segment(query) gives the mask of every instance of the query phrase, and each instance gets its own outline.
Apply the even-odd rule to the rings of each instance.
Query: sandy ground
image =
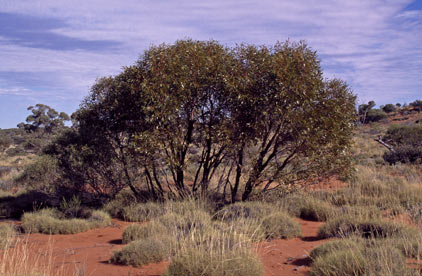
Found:
[[[113,220],[113,225],[109,227],[99,229],[95,229],[82,233],[71,235],[56,235],[32,234],[27,237],[32,256],[41,256],[40,260],[48,260],[48,252],[52,252],[52,258],[53,270],[59,276],[75,275],[94,276],[101,276],[105,275],[116,276],[134,276],[143,275],[147,276],[162,275],[167,267],[168,262],[163,262],[149,265],[138,268],[127,266],[121,266],[109,263],[108,261],[113,252],[125,246],[121,243],[122,234],[124,230],[130,223],[118,220]],[[287,240],[275,240],[258,244],[258,254],[264,264],[265,272],[264,276],[287,275],[306,275],[306,272],[310,270],[310,261],[308,257],[310,250],[325,241],[317,239],[317,232],[321,223],[297,219],[302,226],[303,237]]]

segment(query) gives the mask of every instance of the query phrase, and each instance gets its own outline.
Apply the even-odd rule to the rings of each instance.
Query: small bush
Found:
[[[418,164],[422,163],[422,146],[402,145],[395,148],[394,151],[385,152],[383,156],[384,160],[390,164],[394,164],[398,162],[405,163],[418,163]]]
[[[120,251],[114,252],[114,253],[110,261],[114,263],[136,266],[140,266],[148,264],[162,261],[168,257],[169,257],[169,250],[164,243],[160,240],[156,238],[150,238],[148,239],[138,240],[130,243]]]
[[[122,240],[123,243],[128,243],[132,241],[150,238],[151,237],[169,234],[170,229],[165,228],[162,224],[152,221],[147,224],[143,225],[133,224],[127,227],[123,233]]]
[[[370,109],[367,113],[366,118],[366,122],[376,122],[387,118],[388,117],[387,112],[386,114],[383,110],[377,109]]]
[[[403,225],[391,222],[374,219],[359,218],[351,216],[343,216],[330,220],[320,228],[318,234],[321,238],[340,237],[345,237],[353,235],[358,235],[367,238],[376,237],[380,237],[384,238],[388,237],[404,235],[412,229]]]
[[[116,195],[114,199],[108,202],[104,205],[103,209],[113,217],[124,219],[123,216],[123,208],[134,204],[137,200],[132,191],[125,189],[123,190],[122,190]]]
[[[389,113],[393,112],[397,109],[396,108],[393,104],[386,104],[382,109],[384,112]]]
[[[164,275],[167,276],[220,276],[259,276],[263,275],[263,267],[257,256],[253,253],[249,251],[226,251],[220,254],[216,254],[205,248],[192,248],[182,253],[175,256]]]
[[[277,212],[268,216],[263,219],[262,223],[262,227],[268,239],[281,239],[279,238],[288,239],[294,237],[301,236],[301,227],[299,224],[286,214],[281,212]]]
[[[16,232],[13,226],[8,224],[0,224],[0,249],[5,249],[5,247],[7,247],[11,240],[16,234]]]
[[[132,222],[142,222],[150,220],[154,218],[156,218],[164,214],[165,212],[164,206],[162,204],[153,202],[149,202],[145,203],[141,203],[127,206],[123,208],[122,215],[124,219],[124,220]]]

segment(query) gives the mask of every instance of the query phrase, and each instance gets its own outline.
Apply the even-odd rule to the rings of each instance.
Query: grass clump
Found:
[[[0,249],[5,249],[10,243],[11,239],[15,238],[16,232],[13,226],[8,224],[0,224]]]
[[[124,244],[137,240],[146,239],[154,236],[165,235],[165,233],[168,233],[168,229],[165,228],[162,224],[152,221],[147,224],[143,225],[133,224],[127,227],[123,233],[122,240]]]
[[[277,212],[265,217],[262,222],[262,228],[266,234],[266,238],[271,239],[281,239],[279,238],[288,239],[294,237],[301,236],[301,228],[300,224],[295,221],[289,216],[285,213],[281,212]]]
[[[339,213],[337,208],[328,202],[319,199],[302,193],[295,194],[291,194],[287,196],[280,201],[281,206],[288,211],[291,215],[299,217],[306,220],[317,221],[325,221],[330,218],[335,217]]]
[[[356,249],[359,250],[363,250],[365,242],[362,238],[358,237],[353,237],[355,238],[348,238],[330,241],[319,246],[314,249],[310,252],[310,257],[313,261],[314,260],[339,251],[350,250]]]
[[[26,233],[62,234],[73,234],[83,232],[93,228],[107,226],[111,224],[111,218],[107,213],[100,211],[94,211],[89,219],[80,219],[76,218],[70,219],[64,219],[62,214],[57,209],[44,209],[38,212],[26,213],[22,217],[22,227]]]
[[[154,202],[148,202],[146,203],[142,203],[134,204],[124,207],[122,211],[122,216],[125,221],[136,222],[141,222],[148,221],[163,215],[165,212],[164,206],[162,204]]]
[[[312,265],[311,276],[340,276],[359,275],[372,276],[381,275],[386,276],[407,275],[408,271],[406,268],[406,260],[403,254],[396,248],[389,246],[366,248],[361,248],[357,246],[347,248],[341,247],[336,250],[331,251],[315,258]]]
[[[246,219],[261,219],[277,210],[275,205],[268,204],[261,202],[254,202],[240,202],[226,206],[221,210],[215,214],[215,218],[220,219],[226,221],[231,221],[241,219],[241,218]]]
[[[402,236],[407,234],[411,229],[411,228],[400,224],[387,221],[383,221],[379,219],[374,219],[360,218],[352,216],[343,216],[330,220],[320,228],[318,233],[319,237],[323,238],[340,237],[347,237],[352,235],[356,235],[361,236],[367,238],[374,237],[378,237],[385,238],[395,236]]]
[[[157,238],[149,238],[147,239],[137,240],[130,243],[120,251],[114,252],[114,253],[110,261],[114,263],[122,264],[126,265],[139,266],[145,265],[150,263],[154,263],[162,261],[168,257],[169,257],[169,250],[163,241],[162,241]]]
[[[182,275],[187,276],[255,276],[259,276],[263,274],[263,268],[261,263],[256,255],[250,251],[240,250],[227,251],[223,253],[217,254],[205,248],[191,248],[175,256],[164,275],[167,276],[178,276]]]

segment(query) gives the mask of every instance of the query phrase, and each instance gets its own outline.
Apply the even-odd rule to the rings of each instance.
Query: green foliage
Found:
[[[366,117],[366,122],[376,122],[387,118],[388,117],[387,113],[382,110],[378,109],[372,109],[368,111]]]
[[[55,110],[47,105],[41,104],[36,104],[35,107],[31,106],[27,108],[33,113],[27,117],[26,120],[27,124],[23,123],[18,124],[18,127],[24,129],[28,132],[42,132],[48,134],[52,133],[59,129],[64,127],[64,122],[70,120],[70,118],[67,114],[63,112],[59,113]]]
[[[100,79],[92,88],[91,93],[83,102],[80,108],[73,116],[75,130],[69,131],[57,139],[45,152],[57,158],[64,177],[78,190],[90,185],[92,190],[112,197],[125,187],[129,187],[136,197],[145,200],[142,189],[147,190],[152,199],[161,200],[167,196],[183,198],[190,194],[207,194],[211,183],[226,183],[232,203],[241,197],[245,201],[265,183],[269,187],[272,182],[291,184],[311,177],[348,172],[350,165],[348,154],[353,127],[355,98],[346,84],[339,80],[324,81],[316,53],[303,43],[278,43],[272,47],[258,47],[251,45],[242,45],[231,50],[214,41],[201,41],[183,40],[171,45],[153,46],[145,52],[134,66],[128,67],[120,74],[114,77]],[[170,183],[170,191],[162,188]]]
[[[393,125],[388,129],[386,134],[383,138],[384,141],[386,141],[392,145],[395,151],[386,152],[383,156],[384,160],[392,164],[399,162],[406,163],[418,163],[422,162],[422,125],[415,124],[410,126],[401,126]]]
[[[394,112],[396,110],[396,106],[395,106],[392,104],[386,104],[382,109],[384,112],[389,113]]]
[[[327,255],[336,253],[337,251],[341,251],[351,249],[363,250],[365,243],[361,238],[351,237],[353,238],[346,238],[330,241],[327,242],[313,249],[310,253],[310,258],[314,260],[317,258],[322,258],[326,256]]]
[[[339,214],[339,210],[328,202],[303,194],[290,194],[281,199],[280,203],[290,214],[301,218],[306,220],[321,221],[325,221],[330,218],[334,217]]]
[[[57,183],[59,179],[60,175],[58,170],[57,161],[53,158],[47,155],[41,155],[32,163],[26,167],[25,167],[23,172],[15,179],[15,183],[24,187],[31,189],[50,193],[55,191]]]
[[[136,266],[140,266],[145,265],[150,263],[154,263],[162,261],[169,256],[169,250],[165,244],[160,240],[156,238],[151,238],[147,239],[137,240],[130,243],[121,250],[114,253],[110,261],[114,263]]]
[[[265,232],[267,239],[287,239],[295,237],[301,236],[301,228],[300,224],[295,221],[288,215],[282,212],[276,212],[262,219],[262,228]]]

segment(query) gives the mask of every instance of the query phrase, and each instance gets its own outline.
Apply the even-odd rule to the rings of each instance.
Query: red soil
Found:
[[[297,219],[302,226],[302,238],[296,238],[288,240],[274,240],[270,242],[265,242],[261,243],[258,250],[258,254],[263,262],[265,271],[264,276],[278,276],[301,275],[306,275],[310,270],[311,261],[308,255],[313,248],[327,240],[318,239],[317,234],[319,227],[323,223],[319,222],[306,221],[299,219]]]
[[[95,229],[82,233],[71,235],[55,235],[31,234],[27,237],[31,253],[35,256],[45,256],[38,259],[43,260],[49,260],[46,257],[50,251],[53,256],[52,260],[54,273],[61,276],[74,275],[76,271],[84,271],[86,276],[108,275],[112,276],[141,275],[150,276],[163,274],[169,262],[163,262],[149,265],[138,268],[127,266],[121,266],[107,263],[113,252],[123,247],[121,243],[121,239],[123,231],[130,223],[117,220],[113,220],[113,225],[109,227],[99,229]],[[264,276],[287,275],[306,275],[306,272],[310,270],[310,260],[307,256],[312,248],[324,242],[317,239],[317,231],[321,223],[317,222],[305,221],[298,218],[298,222],[302,225],[303,238],[298,238],[287,240],[275,240],[258,244],[258,254],[264,264],[265,272]]]

